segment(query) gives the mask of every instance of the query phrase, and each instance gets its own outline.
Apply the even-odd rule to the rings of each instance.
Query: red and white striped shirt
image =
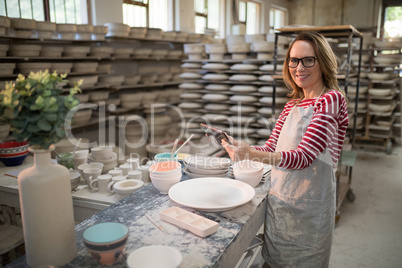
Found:
[[[347,111],[347,105],[345,97],[338,91],[332,90],[322,95],[316,103],[317,99],[306,99],[297,104],[297,106],[307,108],[316,104],[311,121],[303,137],[301,142],[295,150],[281,151],[281,160],[277,167],[289,169],[302,169],[308,167],[317,158],[319,154],[323,152],[327,147],[332,157],[333,164],[334,168],[338,162],[349,122]],[[257,150],[271,152],[275,152],[278,139],[283,125],[288,115],[299,99],[295,99],[288,102],[285,106],[279,117],[275,127],[271,134],[270,138],[266,142],[264,146],[254,146]]]

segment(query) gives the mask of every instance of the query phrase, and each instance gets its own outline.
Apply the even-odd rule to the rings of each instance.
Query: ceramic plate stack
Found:
[[[77,31],[75,34],[75,39],[78,40],[91,40],[91,35],[93,31],[93,26],[88,24],[79,24],[81,25],[77,25]]]
[[[76,62],[73,64],[72,71],[72,72],[77,73],[92,73],[97,71],[97,68],[99,64],[98,62]]]
[[[151,39],[158,40],[162,39],[162,35],[163,33],[162,29],[158,28],[147,28],[146,37],[147,38]]]
[[[211,177],[226,177],[226,175],[229,170],[230,164],[231,164],[231,160],[227,158],[211,157],[207,157],[196,155],[184,159],[186,166],[184,171],[189,178]]]
[[[74,40],[75,38],[75,34],[77,31],[77,25],[75,24],[56,24],[56,30],[58,34],[58,38],[62,40]]]
[[[90,47],[86,46],[69,46],[64,48],[64,53],[63,51],[64,56],[69,57],[85,58],[88,54],[90,51]]]
[[[109,96],[109,92],[107,91],[94,91],[89,93],[89,98],[90,102],[98,104],[107,100]]]
[[[4,76],[11,75],[14,73],[14,68],[15,70],[16,64],[14,63],[0,63],[0,76]]]
[[[94,162],[99,162],[103,164],[102,174],[104,174],[113,169],[117,166],[117,155],[118,154],[113,151],[115,146],[99,146],[101,147],[96,147],[91,149],[91,153],[88,156],[88,161],[89,163]],[[110,149],[104,150],[103,154],[98,154],[98,148],[103,148],[105,147]]]
[[[43,46],[41,51],[40,54],[43,57],[48,57],[57,58],[62,57],[62,54],[64,50],[64,47],[60,46]]]
[[[141,107],[142,98],[142,94],[140,93],[125,93],[123,94],[119,94],[119,95],[121,102],[121,106],[126,109],[130,110],[135,109],[137,109]]]
[[[191,60],[198,60],[202,59],[205,52],[204,44],[184,44],[184,53],[188,55],[188,59]]]
[[[149,58],[152,52],[152,49],[150,48],[138,48],[134,50],[134,56],[140,58]]]
[[[111,57],[111,56],[114,52],[114,48],[109,46],[94,46],[96,47],[91,47],[90,54],[90,56],[102,58],[107,58]]]
[[[36,21],[31,19],[15,18],[10,18],[11,20],[11,24],[10,26],[14,31],[16,37],[25,38],[31,38],[33,34],[33,30],[37,29],[36,28]]]
[[[227,48],[226,44],[205,44],[205,50],[211,60],[223,60],[224,58],[224,56],[227,52]]]
[[[108,27],[99,25],[100,26],[93,26],[93,33],[91,35],[91,40],[105,40],[105,35],[106,35],[108,31]]]
[[[84,81],[80,87],[82,89],[87,89],[93,87],[98,81],[98,76],[96,75],[92,75],[94,76],[76,76],[68,77],[69,85],[73,87],[75,82],[76,83],[80,80]]]
[[[114,57],[119,58],[128,58],[133,54],[134,50],[133,48],[115,48],[113,55]]]
[[[7,56],[7,52],[9,49],[9,45],[1,44],[0,45],[0,57],[5,57]]]
[[[109,22],[111,23],[106,23],[103,25],[108,27],[108,31],[106,35],[106,37],[128,37],[131,29],[129,28],[131,27],[122,23],[113,23]]]
[[[36,37],[40,39],[51,39],[53,38],[53,34],[56,30],[56,23],[51,22],[47,21],[36,21]]]
[[[125,76],[125,78],[123,84],[126,85],[137,85],[139,82],[141,78],[141,75],[135,74],[137,75],[129,75]]]
[[[11,45],[9,50],[9,54],[10,56],[25,57],[38,57],[40,54],[42,47],[43,46],[37,45]]]
[[[147,32],[147,28],[145,27],[131,27],[129,35],[130,38],[145,38]]]
[[[4,36],[6,32],[6,29],[10,28],[11,22],[10,18],[9,17],[1,16],[0,17],[0,36]]]
[[[22,63],[18,63],[17,66],[17,67],[21,73],[25,74],[29,74],[31,72],[36,72],[48,70],[51,70],[52,66],[52,63],[38,62],[40,63],[32,62],[26,62]]]

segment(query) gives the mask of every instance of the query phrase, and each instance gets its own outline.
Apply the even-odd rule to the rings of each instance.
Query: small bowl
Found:
[[[113,191],[117,194],[124,196],[132,193],[136,191],[141,188],[144,184],[144,182],[140,180],[136,179],[128,179],[120,181],[119,181],[114,184],[113,187]]]
[[[159,178],[158,176],[154,176],[151,172],[150,175],[151,181],[154,187],[162,194],[168,194],[169,189],[174,185],[179,182],[180,182],[182,176],[181,172],[179,175],[175,175],[167,176],[163,178]]]
[[[9,166],[17,166],[22,164],[28,154],[28,149],[29,145],[28,142],[23,142],[12,141],[8,142],[0,143],[0,161],[4,163],[4,165]]]
[[[177,161],[178,159],[178,155],[176,154],[172,156],[171,157],[171,153],[160,153],[156,155],[155,154],[154,160],[158,162],[167,161]]]
[[[127,259],[127,264],[129,268],[152,268],[156,267],[161,268],[175,268],[179,267],[182,261],[182,256],[180,252],[176,249],[172,247],[160,245],[154,245],[142,247],[130,253]]]
[[[158,162],[150,166],[149,171],[150,169],[150,173],[166,173],[164,174],[174,173],[179,169],[181,169],[181,165],[180,162],[176,161],[165,161],[161,162]]]
[[[96,224],[87,228],[83,233],[83,239],[86,246],[92,257],[94,257],[100,264],[105,265],[110,265],[114,263],[123,252],[124,247],[126,243],[129,233],[129,228],[125,225],[120,223],[108,222]]]
[[[260,182],[262,178],[264,166],[261,162],[259,162],[248,160],[245,160],[237,162],[233,165],[233,172],[235,179],[246,183],[253,187],[256,187]]]

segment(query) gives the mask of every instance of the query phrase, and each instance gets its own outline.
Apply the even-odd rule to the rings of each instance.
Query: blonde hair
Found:
[[[324,85],[327,89],[335,90],[339,91],[345,96],[344,91],[339,88],[338,82],[336,76],[338,68],[338,60],[328,42],[323,35],[315,32],[303,32],[297,36],[290,46],[286,54],[286,59],[288,58],[290,57],[290,51],[292,50],[293,46],[296,41],[305,41],[309,43],[313,48],[317,59],[319,63],[322,74],[322,78]],[[284,81],[287,87],[292,89],[292,92],[288,94],[289,99],[304,98],[304,93],[303,89],[298,86],[294,81],[291,76],[288,65],[286,60],[285,61],[283,67],[283,75]]]

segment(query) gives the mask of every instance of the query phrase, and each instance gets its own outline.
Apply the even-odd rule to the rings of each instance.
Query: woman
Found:
[[[233,160],[251,159],[273,165],[271,176],[271,187],[269,193],[264,235],[265,241],[262,254],[269,267],[328,267],[333,234],[336,206],[335,171],[348,126],[347,103],[344,92],[340,90],[336,79],[337,69],[337,60],[329,44],[320,33],[300,33],[289,47],[283,69],[283,75],[286,85],[293,90],[289,95],[290,100],[285,106],[270,137],[264,145],[252,147],[242,142],[235,141],[230,137],[233,146],[222,140],[222,144]]]

